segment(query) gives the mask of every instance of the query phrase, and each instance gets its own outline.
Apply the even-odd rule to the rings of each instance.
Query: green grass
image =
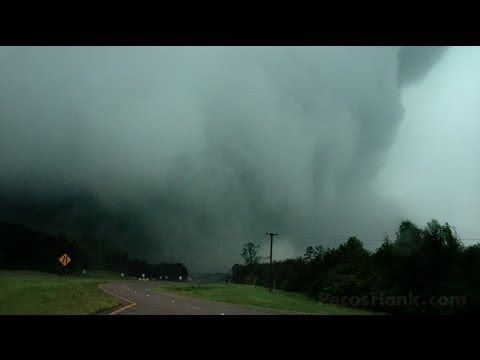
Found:
[[[270,294],[267,288],[257,287],[253,288],[251,285],[227,284],[217,284],[200,285],[186,284],[155,284],[150,287],[159,291],[169,292],[186,296],[206,299],[220,302],[264,308],[274,309],[290,313],[307,314],[332,315],[367,315],[380,314],[371,311],[340,306],[339,305],[327,304],[317,302],[303,294],[286,292],[277,290]]]
[[[69,277],[73,277],[77,279],[83,279],[104,280],[108,281],[113,280],[119,280],[119,281],[127,279],[132,279],[128,277],[127,278],[123,278],[119,273],[115,273],[106,271],[87,271],[86,275],[81,272],[77,272],[73,274],[69,275]]]
[[[92,314],[115,307],[121,303],[117,299],[98,288],[98,284],[108,281],[115,281],[112,274],[108,273],[86,274],[88,277],[82,274],[69,275],[67,280],[62,279],[57,275],[31,271],[0,271],[0,315],[13,314],[23,315],[34,314],[66,314],[79,315]]]

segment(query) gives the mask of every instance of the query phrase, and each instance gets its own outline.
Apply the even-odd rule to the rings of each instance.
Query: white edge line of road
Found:
[[[114,315],[120,313],[120,312],[125,310],[138,304],[122,297],[108,291],[103,288],[101,284],[97,286],[105,292],[121,299],[128,302],[130,304],[119,309],[108,314],[109,315]]]

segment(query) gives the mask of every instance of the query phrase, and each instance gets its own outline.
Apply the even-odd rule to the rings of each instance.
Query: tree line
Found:
[[[431,220],[423,230],[409,221],[402,221],[393,241],[386,236],[381,246],[374,251],[366,250],[361,240],[355,237],[351,237],[336,248],[325,249],[322,245],[308,247],[303,257],[274,262],[274,283],[276,289],[295,292],[302,292],[319,301],[366,308],[392,313],[439,313],[443,314],[480,312],[480,245],[464,246],[454,228],[447,223],[442,225],[436,220]],[[260,263],[255,250],[259,247],[252,243],[247,243],[242,250],[243,264],[235,264],[231,269],[232,282],[264,286],[268,286],[269,276],[269,264]]]
[[[72,240],[62,233],[55,235],[45,233],[31,229],[21,224],[14,224],[0,221],[0,269],[19,270],[33,270],[61,274],[65,270],[57,259],[66,252],[73,260],[68,266],[71,272],[81,271],[82,269],[109,271],[120,273],[124,273],[128,276],[141,277],[143,273],[148,277],[168,276],[169,280],[178,280],[180,275],[185,281],[188,277],[188,271],[184,265],[179,263],[150,264],[143,260],[129,257],[128,253],[115,246],[111,241],[103,239],[95,239],[89,236],[85,236],[80,240]]]

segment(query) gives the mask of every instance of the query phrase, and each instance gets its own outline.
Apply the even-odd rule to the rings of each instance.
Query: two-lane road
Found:
[[[183,296],[164,293],[150,289],[147,284],[134,282],[130,283],[113,283],[100,285],[100,288],[108,293],[117,297],[122,301],[122,306],[107,312],[104,314],[133,315],[269,315],[280,314],[271,310],[260,310],[234,305],[227,304],[204,300],[189,298]]]

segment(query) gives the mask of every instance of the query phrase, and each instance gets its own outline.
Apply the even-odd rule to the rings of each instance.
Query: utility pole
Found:
[[[280,234],[270,233],[267,232],[266,235],[270,235],[270,241],[271,239],[270,246],[270,273],[269,278],[270,276],[269,287],[269,292],[272,292],[273,284],[273,266],[272,259],[273,241],[273,236],[277,236]]]

